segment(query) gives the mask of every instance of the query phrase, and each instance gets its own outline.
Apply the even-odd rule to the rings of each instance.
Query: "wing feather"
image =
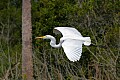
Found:
[[[83,42],[79,40],[72,39],[69,39],[65,40],[62,44],[62,46],[66,55],[70,61],[74,61],[72,62],[79,60],[81,56],[82,50],[82,46]]]
[[[71,27],[55,27],[53,31],[54,33],[59,34],[61,32],[64,38],[65,37],[81,37],[82,36],[80,32],[76,29]]]

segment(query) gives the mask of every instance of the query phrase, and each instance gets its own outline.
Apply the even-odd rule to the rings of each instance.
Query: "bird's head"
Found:
[[[34,38],[37,39],[49,39],[54,36],[49,35],[46,35],[44,36]]]

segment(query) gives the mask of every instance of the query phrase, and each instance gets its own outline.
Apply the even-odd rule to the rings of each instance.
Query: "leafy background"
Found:
[[[119,80],[120,78],[120,53],[119,55],[120,47],[120,32],[119,34],[120,26],[120,1],[118,0],[33,0],[31,1],[32,5],[32,26],[33,32],[32,30],[33,38],[33,47],[34,79],[37,80],[85,80],[87,79],[92,80],[96,79],[97,80]],[[21,51],[21,35],[22,35],[21,31],[22,21],[21,17],[22,9],[21,10],[22,5],[22,1],[20,0],[1,0],[0,5],[0,79],[3,80],[3,79],[10,80],[20,80],[22,77],[21,70],[21,56],[22,58]],[[59,38],[62,36],[53,34],[53,28],[57,26],[65,26],[74,27],[80,31],[83,36],[90,36],[92,40],[92,45],[88,47],[84,46],[83,45],[83,50],[82,55],[80,61],[74,63],[69,61],[64,53],[62,48],[57,49],[53,48],[49,45],[49,40],[35,40],[35,36],[40,36],[48,34],[55,36],[57,40],[57,43],[59,43]]]

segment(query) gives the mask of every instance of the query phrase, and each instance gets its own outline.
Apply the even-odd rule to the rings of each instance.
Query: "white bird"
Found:
[[[51,35],[47,35],[40,37],[36,37],[36,39],[41,38],[46,39],[50,39],[51,40],[50,43],[51,46],[57,48],[62,46],[66,55],[69,60],[75,62],[73,61],[78,61],[80,59],[82,51],[82,44],[87,45],[85,46],[89,46],[91,44],[91,40],[90,37],[83,37],[80,32],[76,29],[71,27],[55,27],[53,31],[54,33],[59,34],[61,32],[63,36],[64,37],[60,38],[60,40],[59,44],[56,45],[56,39],[52,36]]]

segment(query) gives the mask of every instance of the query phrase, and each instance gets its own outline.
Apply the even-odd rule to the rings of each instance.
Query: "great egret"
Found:
[[[59,34],[61,32],[63,36],[64,37],[60,38],[60,43],[56,45],[56,40],[53,36],[49,35],[47,35],[40,37],[36,37],[36,39],[41,38],[46,39],[50,39],[51,40],[50,43],[51,46],[57,48],[62,46],[66,55],[69,60],[75,62],[73,61],[78,61],[80,59],[82,51],[82,44],[87,45],[85,46],[89,46],[91,44],[91,40],[90,37],[83,37],[79,31],[78,33],[78,30],[74,28],[68,27],[55,27],[53,31],[54,33]]]

